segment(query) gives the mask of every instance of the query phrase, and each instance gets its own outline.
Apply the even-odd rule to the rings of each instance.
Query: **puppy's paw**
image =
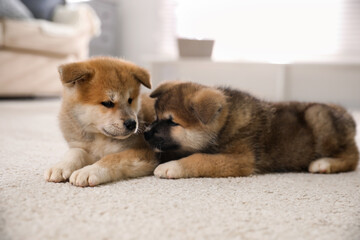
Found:
[[[326,158],[323,158],[316,160],[310,163],[309,168],[309,172],[314,173],[331,173],[331,166],[330,159]]]
[[[76,169],[72,166],[69,164],[61,164],[61,163],[45,171],[44,176],[45,180],[51,182],[63,182],[68,180],[70,176]]]
[[[179,178],[183,178],[185,177],[183,168],[179,162],[180,161],[172,161],[162,164],[160,164],[154,171],[154,175],[157,177],[162,178],[175,179]]]
[[[94,164],[85,167],[76,171],[71,174],[70,179],[70,183],[76,186],[82,187],[86,187],[88,186],[92,187],[98,185],[102,183],[109,182],[111,179],[107,169],[101,167]]]

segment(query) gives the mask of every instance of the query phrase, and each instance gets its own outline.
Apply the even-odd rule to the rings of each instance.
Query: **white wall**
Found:
[[[315,63],[283,64],[261,63],[237,62],[215,62],[208,60],[174,60],[172,61],[152,61],[150,70],[154,87],[163,81],[168,80],[184,80],[197,82],[208,85],[225,85],[247,91],[263,99],[278,101],[279,100],[290,100],[313,101],[328,102],[340,104],[350,108],[360,108],[360,63]]]
[[[175,6],[173,0],[120,0],[117,2],[118,8],[118,18],[119,20],[117,28],[118,49],[116,55],[119,56],[143,66],[147,63],[145,59],[155,56],[172,56],[176,53],[175,44],[175,16],[173,12],[175,11]]]
[[[287,66],[286,75],[286,92],[285,99],[291,99],[309,101],[317,101],[338,103],[348,107],[353,107],[360,108],[360,64],[320,64],[295,64]]]
[[[277,82],[283,68],[279,65],[246,63],[242,64],[227,62],[219,62],[188,60],[190,61],[173,61],[169,62],[163,61],[153,62],[151,69],[153,85],[155,87],[161,82],[165,80],[177,80],[192,81],[214,86],[227,86],[236,87],[268,99],[279,99],[279,93],[277,89],[278,85]]]

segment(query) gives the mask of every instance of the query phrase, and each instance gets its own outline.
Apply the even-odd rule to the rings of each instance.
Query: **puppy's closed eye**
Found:
[[[175,122],[174,122],[172,118],[171,118],[167,120],[170,126],[178,126],[181,124],[179,124]]]
[[[104,101],[106,102],[101,102],[102,105],[107,108],[113,108],[115,106],[114,102],[108,101]]]

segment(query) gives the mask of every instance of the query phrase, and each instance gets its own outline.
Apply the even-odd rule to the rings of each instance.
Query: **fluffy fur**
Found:
[[[138,112],[140,85],[141,84],[151,89],[150,77],[147,71],[129,62],[123,60],[103,57],[104,58],[94,58],[87,61],[68,64],[59,67],[60,78],[64,87],[62,105],[59,117],[60,125],[63,135],[69,146],[69,150],[60,162],[45,172],[45,180],[53,182],[60,182],[69,180],[75,186],[92,186],[120,179],[150,175],[153,171],[157,164],[154,153],[148,146],[143,138],[141,130],[145,129],[143,119],[152,119],[146,114],[154,114],[148,111],[141,113],[142,118],[138,118]]]
[[[170,82],[160,85],[150,96],[157,99],[155,106],[157,121],[153,123],[151,129],[145,133],[145,137],[152,147],[158,151],[164,163],[158,166],[154,172],[156,176],[164,178],[209,177],[247,176],[256,173],[296,171],[309,171],[313,173],[334,173],[354,170],[358,165],[359,153],[354,140],[355,132],[355,122],[348,112],[344,108],[334,105],[315,103],[287,102],[273,103],[260,100],[246,93],[228,88],[212,88],[193,83]],[[167,162],[176,159],[180,160]]]

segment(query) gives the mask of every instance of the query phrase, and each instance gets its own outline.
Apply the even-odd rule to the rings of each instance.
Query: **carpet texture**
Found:
[[[108,184],[93,188],[79,188],[66,183],[48,183],[43,180],[43,171],[58,161],[67,148],[57,125],[57,114],[60,104],[60,100],[48,100],[44,101],[0,101],[0,239],[202,239],[351,239],[356,240],[360,239],[360,169],[354,172],[328,175],[301,173],[271,174],[237,178],[162,180],[152,176]],[[357,122],[360,127],[360,114],[356,113]]]

